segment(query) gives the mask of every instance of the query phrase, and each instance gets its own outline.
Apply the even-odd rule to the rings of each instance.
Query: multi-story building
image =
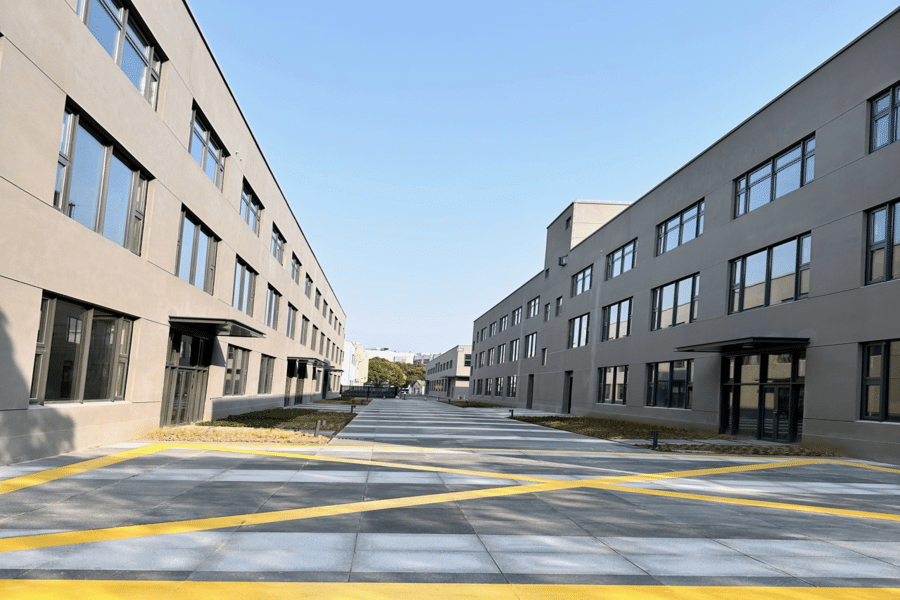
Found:
[[[0,128],[8,149],[0,154],[0,202],[6,216],[0,249],[0,464],[128,439],[153,426],[179,424],[335,394],[338,386],[346,316],[184,0],[66,0],[59,2],[4,0],[0,5]]]
[[[895,11],[631,205],[573,203],[548,226],[544,269],[473,322],[473,397],[553,411],[624,418],[673,425],[694,425],[755,438],[829,445],[862,457],[896,461],[900,451],[900,142],[900,60],[900,12]]]
[[[428,362],[426,366],[426,395],[452,399],[467,398],[469,394],[470,371],[472,346],[467,345],[460,345],[452,348]]]

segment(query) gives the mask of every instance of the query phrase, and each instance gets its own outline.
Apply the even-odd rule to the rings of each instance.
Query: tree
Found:
[[[406,379],[403,370],[395,363],[379,357],[369,359],[368,377],[369,381],[380,384],[386,382],[393,386],[404,386]]]
[[[423,364],[396,363],[404,373],[406,379],[405,382],[408,385],[420,380],[424,380],[426,375],[426,366]]]

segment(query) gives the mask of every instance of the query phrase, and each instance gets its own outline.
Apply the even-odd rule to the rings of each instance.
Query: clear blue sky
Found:
[[[472,320],[542,269],[546,225],[574,199],[634,201],[894,9],[896,0],[606,2],[600,1],[411,1],[271,0],[248,4],[245,0],[188,1],[347,315],[347,339],[398,350],[440,352],[471,340]]]

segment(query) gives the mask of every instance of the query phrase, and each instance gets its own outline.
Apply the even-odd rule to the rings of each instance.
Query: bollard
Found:
[[[658,433],[660,433],[656,430],[651,430],[650,432],[652,444],[652,449],[658,449]]]
[[[321,423],[321,420],[317,420],[316,423],[314,435],[317,436],[319,436],[320,427]]]
[[[510,414],[510,418],[514,417],[514,409],[511,409],[509,410]]]
[[[350,414],[354,414],[354,407],[355,409],[354,405],[351,404],[350,408],[351,408],[350,412],[352,413]]]

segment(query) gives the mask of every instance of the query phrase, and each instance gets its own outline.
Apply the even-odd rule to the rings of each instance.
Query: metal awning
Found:
[[[193,330],[211,336],[263,338],[265,333],[233,319],[201,318],[195,317],[177,317],[173,316],[169,318],[170,324],[179,326],[189,330]]]
[[[678,352],[694,352],[743,353],[757,351],[767,351],[779,349],[789,349],[805,347],[810,343],[810,338],[764,337],[750,337],[685,346],[674,348]]]

